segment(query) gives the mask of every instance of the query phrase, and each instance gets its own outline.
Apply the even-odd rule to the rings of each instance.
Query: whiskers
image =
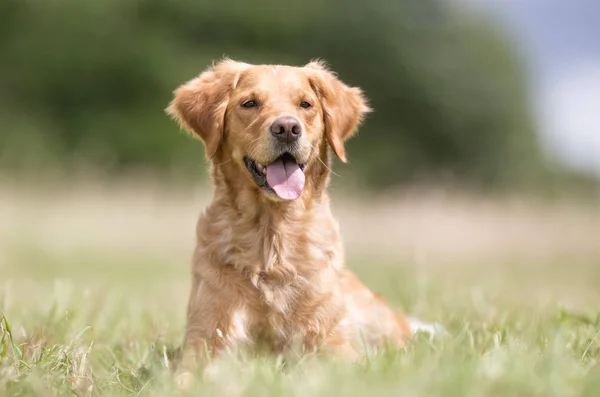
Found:
[[[215,168],[216,167],[229,163],[233,161],[233,158],[231,158],[229,159],[219,163],[214,163]]]
[[[316,157],[326,169],[330,171],[333,175],[342,179],[344,178],[340,175],[334,172],[320,157],[318,153],[319,153],[314,146],[314,145],[311,144],[312,150],[316,153]]]

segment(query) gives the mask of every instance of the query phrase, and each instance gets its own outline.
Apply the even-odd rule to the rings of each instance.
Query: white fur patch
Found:
[[[243,309],[239,309],[234,311],[232,315],[231,322],[231,337],[236,338],[234,339],[245,341],[250,339],[247,333],[247,312]]]
[[[413,317],[408,318],[408,319],[412,334],[415,335],[420,332],[429,334],[431,340],[438,335],[438,337],[447,335],[448,333],[442,325],[438,323],[427,323]]]

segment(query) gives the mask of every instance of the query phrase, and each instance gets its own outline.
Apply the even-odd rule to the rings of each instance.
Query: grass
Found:
[[[353,268],[370,287],[386,296],[390,302],[423,320],[441,322],[450,334],[433,340],[421,334],[404,350],[371,354],[358,364],[308,356],[298,357],[285,365],[275,357],[223,357],[215,362],[217,370],[212,379],[200,381],[190,395],[307,396],[417,395],[470,396],[596,396],[600,387],[600,257],[597,251],[567,244],[549,246],[545,255],[500,255],[497,250],[485,255],[456,255],[443,261],[434,251],[425,259],[389,250],[385,256],[374,256],[373,242],[359,250],[350,233],[349,267]],[[130,211],[130,224],[121,219],[118,239],[103,224],[102,212],[114,214],[115,207],[126,206],[123,201],[102,205],[80,204],[67,214],[44,197],[35,206],[36,214],[25,218],[30,201],[10,200],[0,194],[0,210],[10,207],[12,215],[0,230],[0,396],[146,396],[177,396],[170,374],[170,356],[182,339],[193,226],[176,215],[161,221],[166,213],[151,211],[147,205],[142,212]],[[165,227],[157,236],[135,232],[135,223]],[[178,246],[167,232],[181,220],[179,233],[190,238]],[[158,200],[179,215],[180,201]],[[464,231],[468,237],[478,234],[471,223]],[[342,216],[342,225],[359,222]],[[584,241],[572,235],[564,241]]]

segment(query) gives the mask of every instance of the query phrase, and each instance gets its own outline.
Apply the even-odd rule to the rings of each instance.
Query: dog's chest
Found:
[[[335,273],[340,266],[339,239],[336,226],[321,227],[320,223],[314,227],[292,228],[281,224],[276,232],[270,227],[266,231],[259,228],[252,233],[241,232],[246,228],[234,222],[228,222],[227,232],[221,233],[223,239],[214,239],[203,233],[201,238],[202,254],[218,258],[218,262],[227,263],[237,273],[234,290],[239,303],[234,322],[250,340],[267,340],[271,346],[278,346],[297,339],[306,340],[309,335],[319,335],[325,333],[339,313],[337,301],[331,291],[337,283]],[[320,221],[329,219],[325,215]]]
[[[269,271],[262,270],[255,273],[250,276],[250,283],[256,292],[255,296],[257,301],[255,305],[264,317],[276,316],[291,316],[297,308],[306,292],[308,284],[308,280],[294,271],[293,268],[287,269],[276,268]]]
[[[266,342],[274,349],[283,349],[296,342],[303,344],[311,340],[316,340],[323,337],[328,331],[339,314],[341,309],[341,302],[335,292],[334,283],[322,284],[330,278],[320,272],[309,275],[296,274],[287,279],[282,280],[276,273],[274,277],[268,272],[259,272],[250,282],[255,292],[252,307],[254,321],[251,327],[255,340]]]

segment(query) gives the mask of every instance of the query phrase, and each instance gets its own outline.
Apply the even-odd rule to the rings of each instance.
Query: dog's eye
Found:
[[[302,101],[300,104],[300,107],[307,109],[313,106],[308,102],[306,101]]]
[[[257,102],[254,100],[250,100],[243,103],[242,102],[242,107],[247,108],[252,108],[258,106]]]

